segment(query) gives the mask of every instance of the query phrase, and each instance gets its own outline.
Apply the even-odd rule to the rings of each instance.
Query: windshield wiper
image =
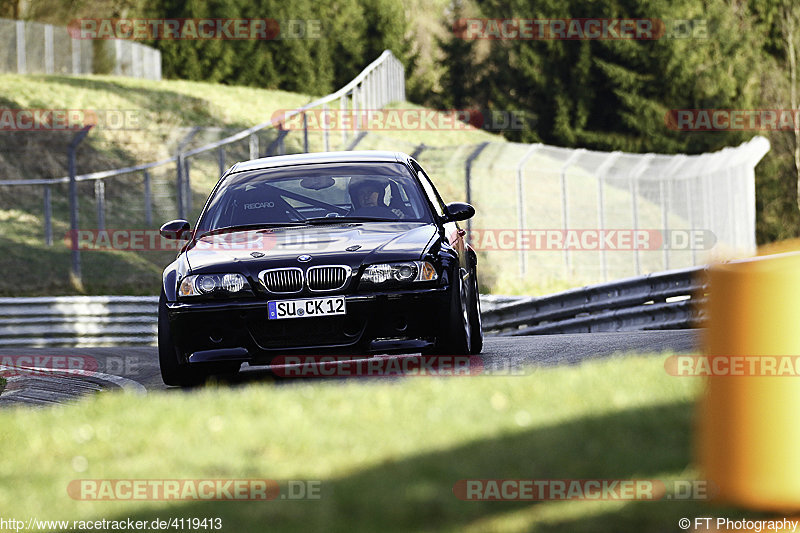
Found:
[[[253,229],[264,229],[306,225],[306,222],[296,221],[290,222],[264,223],[251,224],[237,225],[213,229],[205,232],[196,237],[198,239],[208,235],[213,235],[223,233]]]
[[[360,216],[343,216],[341,217],[317,217],[305,219],[304,223],[311,224],[333,224],[351,222],[389,221],[392,219]]]

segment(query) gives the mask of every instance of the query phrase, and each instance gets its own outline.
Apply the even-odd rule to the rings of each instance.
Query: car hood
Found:
[[[248,272],[255,278],[259,270],[283,266],[311,266],[321,264],[346,264],[355,269],[363,263],[420,259],[430,246],[438,232],[436,226],[430,223],[390,222],[359,222],[326,225],[294,226],[261,230],[245,230],[205,236],[196,241],[184,254],[192,272],[221,272],[236,264],[240,266],[233,271]],[[308,255],[312,258],[304,263],[298,262],[299,255]]]

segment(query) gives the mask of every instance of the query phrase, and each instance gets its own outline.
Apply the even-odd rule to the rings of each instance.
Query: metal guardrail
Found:
[[[75,296],[69,297],[0,298],[0,347],[26,346],[31,347],[137,345],[148,345],[155,344],[157,333],[158,296],[141,297],[129,296]]]
[[[487,333],[511,336],[541,334],[674,329],[697,327],[703,323],[702,304],[705,298],[704,267],[698,267],[657,273],[574,289],[557,294],[536,298],[528,298],[496,306],[482,313],[483,327]]]
[[[666,329],[695,327],[701,324],[700,305],[704,299],[703,271],[703,267],[659,273],[576,289],[540,298],[481,295],[483,327],[488,334],[513,335]],[[0,298],[0,347],[26,346],[30,347],[136,345],[152,345],[156,343],[158,296],[73,296],[66,297]]]

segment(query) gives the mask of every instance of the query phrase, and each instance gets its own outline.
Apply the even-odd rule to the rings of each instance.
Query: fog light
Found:
[[[245,278],[240,274],[224,274],[222,281],[222,287],[226,290],[230,292],[237,292],[243,289],[246,282]]]

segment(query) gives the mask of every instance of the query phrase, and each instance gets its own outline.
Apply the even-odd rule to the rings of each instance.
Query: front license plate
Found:
[[[342,315],[346,314],[345,307],[345,297],[341,296],[334,297],[288,300],[268,301],[268,319],[302,318],[323,316]]]

